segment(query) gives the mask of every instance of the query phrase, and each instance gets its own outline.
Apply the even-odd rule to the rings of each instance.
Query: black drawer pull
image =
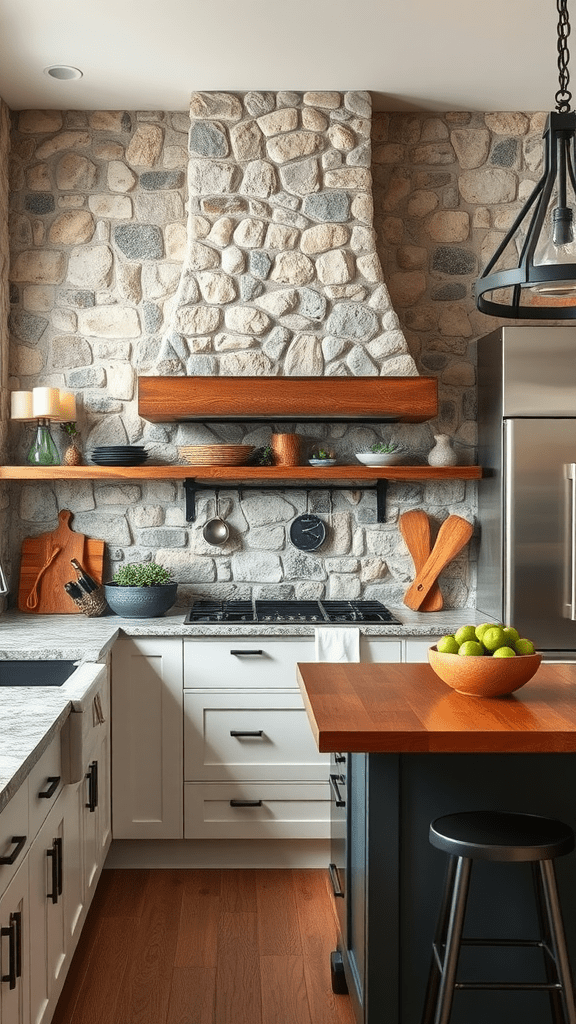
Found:
[[[13,836],[11,840],[12,843],[16,844],[14,849],[10,855],[0,857],[0,865],[13,865],[21,852],[26,842],[27,838],[26,836]]]
[[[264,651],[260,649],[230,649],[230,655],[237,656],[260,656],[264,654]]]
[[[262,800],[251,800],[231,799],[229,802],[231,807],[258,807],[262,806]]]
[[[20,912],[10,913],[9,926],[0,928],[0,936],[7,936],[9,940],[9,954],[8,973],[1,976],[1,982],[9,982],[9,989],[16,989],[16,979],[21,976],[21,916]]]
[[[262,738],[264,731],[262,730],[249,731],[237,730],[230,730],[230,736],[238,738]]]
[[[333,891],[335,897],[344,897],[345,893],[341,885],[339,873],[337,866],[333,863],[329,863],[328,869]]]
[[[62,895],[62,879],[63,875],[62,864],[62,839],[59,837],[53,839],[52,845],[52,849],[46,851],[48,857],[52,859],[51,870],[52,892],[47,893],[47,898],[51,900],[53,904],[58,904],[58,897]]]
[[[52,797],[56,791],[58,787],[62,777],[48,777],[47,780],[48,784],[49,784],[47,789],[38,793],[38,798],[44,798],[48,799]]]
[[[336,807],[346,807],[346,802],[339,790],[339,783],[342,784],[342,776],[330,774],[329,779],[330,786],[332,790]]]
[[[345,763],[346,759],[346,755],[344,754],[336,753],[334,759],[336,764],[337,763]]]
[[[88,801],[85,805],[91,813],[95,812],[98,805],[98,762],[96,760],[90,763],[88,771],[85,776],[88,781]]]

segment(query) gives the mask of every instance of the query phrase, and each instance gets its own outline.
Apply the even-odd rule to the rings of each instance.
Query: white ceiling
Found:
[[[370,90],[375,110],[553,110],[557,81],[556,50],[557,15],[555,0],[284,0],[49,0],[0,0],[0,95],[12,110],[35,108],[71,109],[186,110],[191,91],[306,90]],[[42,69],[53,64],[70,64],[84,71],[81,79],[62,82],[48,77]]]

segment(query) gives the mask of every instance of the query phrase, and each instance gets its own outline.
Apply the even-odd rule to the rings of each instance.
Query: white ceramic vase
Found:
[[[443,467],[452,466],[457,464],[457,456],[452,446],[450,436],[445,434],[435,435],[435,445],[428,454],[428,461],[429,465],[437,467]]]

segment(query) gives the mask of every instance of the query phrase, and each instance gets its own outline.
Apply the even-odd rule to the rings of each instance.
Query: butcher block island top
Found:
[[[456,693],[440,680],[427,664],[301,663],[297,665],[297,676],[319,752],[386,753],[558,753],[576,752],[576,664],[542,664],[531,680],[513,694],[495,698],[477,698]]]

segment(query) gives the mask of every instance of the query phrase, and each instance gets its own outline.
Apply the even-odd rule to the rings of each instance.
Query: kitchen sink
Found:
[[[0,687],[51,686],[62,686],[75,670],[77,662],[71,661],[47,660],[0,660]]]

